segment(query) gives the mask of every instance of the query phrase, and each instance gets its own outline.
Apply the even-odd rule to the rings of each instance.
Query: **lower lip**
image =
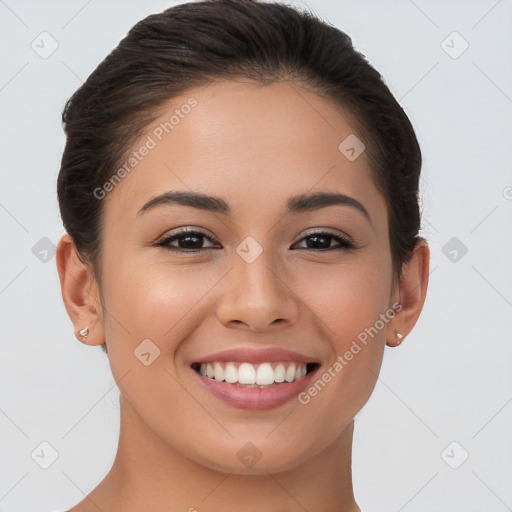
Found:
[[[291,383],[281,383],[265,388],[249,388],[227,383],[224,381],[216,381],[200,374],[191,368],[191,370],[204,386],[215,396],[231,406],[242,409],[261,410],[274,408],[284,404],[294,398],[310,385],[313,375],[317,373],[318,367],[304,377]]]

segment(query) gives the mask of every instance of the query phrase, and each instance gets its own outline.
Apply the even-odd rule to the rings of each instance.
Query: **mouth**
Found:
[[[192,369],[201,376],[217,382],[224,382],[239,387],[250,389],[266,389],[274,386],[290,384],[299,381],[314,372],[320,365],[314,362],[307,363],[286,361],[278,362],[265,362],[258,364],[254,364],[247,362],[239,362],[233,361],[227,362],[221,361],[207,362],[196,362],[191,365]]]
[[[258,410],[275,408],[295,398],[310,385],[321,364],[311,358],[299,353],[276,348],[258,349],[235,349],[214,354],[191,363],[190,367],[195,377],[203,387],[216,398],[235,408]]]

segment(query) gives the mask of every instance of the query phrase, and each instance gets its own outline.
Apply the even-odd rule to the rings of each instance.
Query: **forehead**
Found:
[[[160,109],[158,119],[149,126],[119,168],[124,168],[123,176],[107,195],[108,211],[135,216],[139,208],[150,198],[168,190],[192,190],[224,197],[238,212],[261,210],[262,206],[270,209],[272,203],[284,203],[288,197],[320,189],[337,191],[368,201],[381,210],[385,201],[374,186],[367,156],[364,150],[356,159],[347,157],[345,140],[359,152],[355,130],[339,106],[296,84],[287,82],[264,85],[249,82],[221,81],[192,89],[171,100]]]

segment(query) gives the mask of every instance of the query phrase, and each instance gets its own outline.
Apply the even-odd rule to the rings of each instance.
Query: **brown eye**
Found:
[[[318,251],[325,251],[339,249],[343,249],[348,250],[355,249],[355,245],[345,237],[327,232],[314,232],[316,233],[311,233],[301,239],[301,241],[307,240],[305,250]],[[334,239],[339,245],[332,247],[331,243]]]
[[[211,249],[213,247],[203,247],[204,239],[214,244],[214,240],[206,234],[199,231],[185,230],[167,237],[160,241],[156,245],[173,251],[186,252],[190,253],[193,252],[200,252]]]

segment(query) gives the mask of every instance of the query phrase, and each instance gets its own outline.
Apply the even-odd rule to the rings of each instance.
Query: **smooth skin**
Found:
[[[397,346],[397,332],[406,337],[414,327],[425,301],[429,269],[429,247],[421,238],[399,281],[393,278],[385,200],[374,184],[366,152],[352,162],[337,149],[342,140],[356,132],[338,106],[296,83],[282,82],[264,86],[247,81],[222,80],[172,99],[141,140],[193,96],[198,103],[103,200],[104,216],[101,288],[89,266],[82,263],[68,234],[58,244],[57,260],[63,299],[78,339],[91,346],[107,344],[111,370],[120,390],[121,428],[117,455],[109,474],[71,512],[209,511],[280,512],[359,512],[352,490],[351,457],[354,417],[371,396],[380,369],[385,345]],[[280,347],[300,352],[321,363],[319,377],[349,349],[354,339],[399,301],[402,308],[307,405],[294,400],[263,412],[239,409],[222,402],[199,385],[190,365],[204,356],[233,347]],[[177,204],[163,204],[138,213],[150,199],[170,191],[192,191],[222,198],[231,208],[231,216]],[[352,205],[335,205],[299,213],[285,212],[289,197],[320,192],[342,193],[362,203],[370,218]],[[160,349],[160,356],[146,367],[133,352],[147,338]],[[235,251],[250,236],[262,247],[262,254],[250,264]],[[262,456],[251,468],[245,465],[236,454],[250,442]],[[167,247],[156,245],[186,226],[211,238],[174,238]],[[348,250],[334,238],[340,234],[356,247]],[[87,325],[91,334],[84,340],[77,332]],[[333,237],[308,238],[327,230]]]

